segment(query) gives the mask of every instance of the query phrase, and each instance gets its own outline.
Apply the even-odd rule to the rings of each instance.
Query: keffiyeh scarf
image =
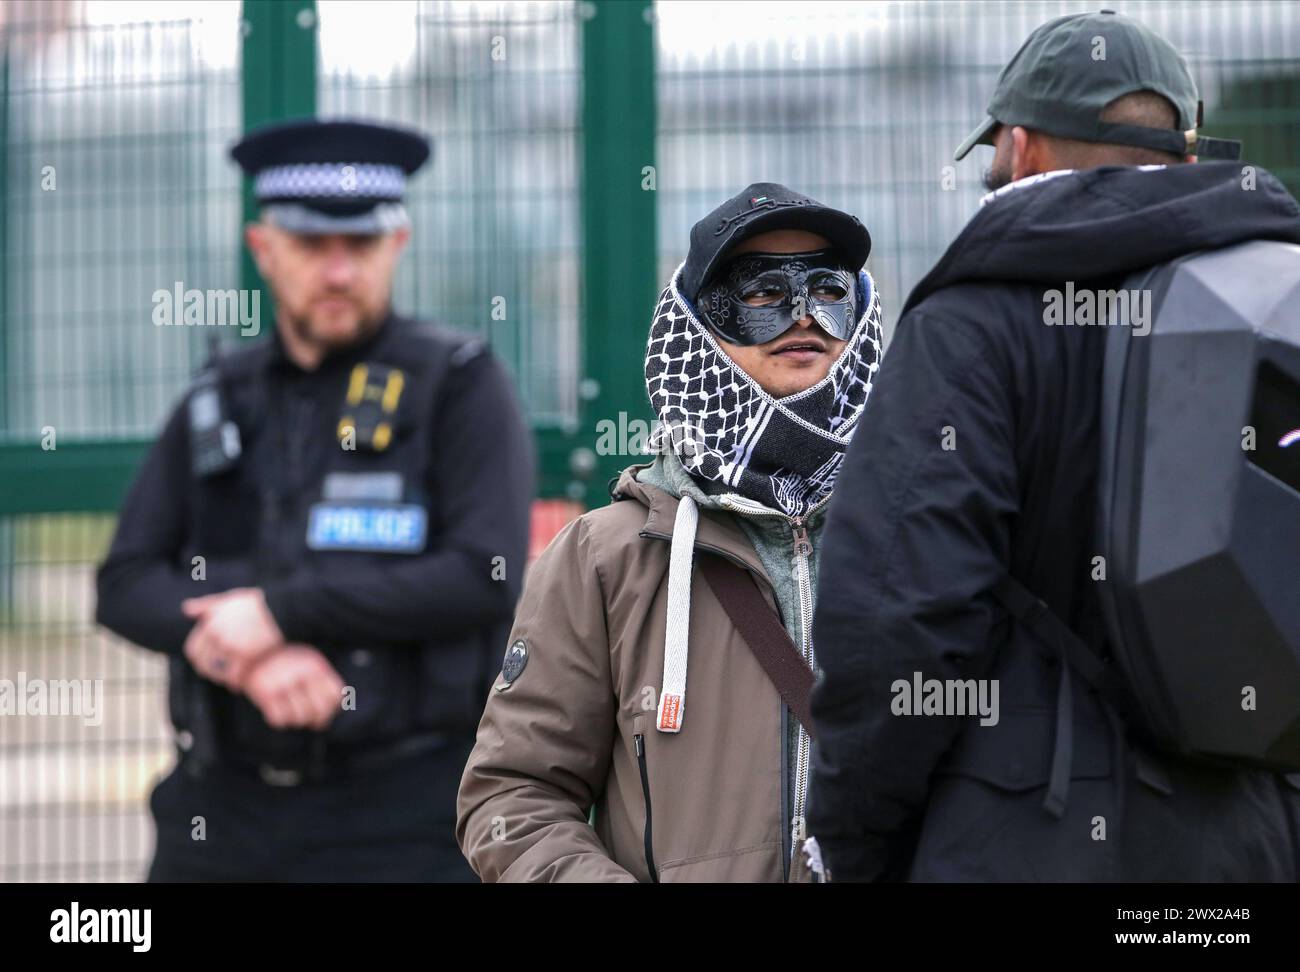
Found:
[[[869,273],[859,272],[861,314],[847,344],[825,378],[801,393],[778,399],[769,395],[724,352],[678,290],[680,266],[658,300],[650,333],[645,362],[646,386],[659,422],[652,447],[673,450],[691,476],[724,483],[743,496],[791,516],[803,516],[830,496],[842,458],[870,393],[883,349],[880,301]]]

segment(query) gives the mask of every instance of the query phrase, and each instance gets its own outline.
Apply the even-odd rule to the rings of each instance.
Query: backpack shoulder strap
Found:
[[[1068,696],[1067,670],[1075,671],[1096,691],[1106,706],[1115,732],[1121,732],[1116,720],[1121,720],[1130,727],[1141,730],[1144,724],[1138,717],[1142,711],[1114,665],[1100,656],[1056,615],[1046,604],[1023,585],[1008,575],[994,587],[993,593],[1010,614],[1031,630],[1047,646],[1054,646],[1062,666],[1062,684],[1057,703],[1057,736],[1051,777],[1045,807],[1059,817],[1064,810],[1064,797],[1069,777],[1069,750],[1072,745],[1071,711]],[[1136,776],[1151,787],[1167,795],[1174,791],[1167,773],[1143,746],[1135,746]]]
[[[1109,702],[1119,702],[1119,686],[1111,667],[1049,608],[1046,603],[1013,578],[1007,574],[994,588],[994,594],[1012,615],[1032,631],[1047,645],[1057,645],[1072,669]]]
[[[1072,771],[1073,747],[1073,720],[1071,672],[1076,673],[1098,692],[1102,700],[1116,717],[1129,710],[1122,702],[1123,694],[1110,666],[1050,610],[1047,604],[1008,574],[994,588],[994,594],[1013,616],[1037,636],[1046,651],[1051,651],[1060,665],[1060,678],[1057,697],[1055,739],[1044,809],[1058,819],[1064,816]]]
[[[749,573],[722,557],[706,555],[700,559],[700,570],[715,596],[783,700],[809,734],[813,735],[810,707],[810,697],[815,675],[799,653],[776,613],[766,601]]]

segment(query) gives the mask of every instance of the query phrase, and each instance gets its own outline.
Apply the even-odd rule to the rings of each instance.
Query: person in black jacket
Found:
[[[1265,772],[1201,767],[1152,752],[1076,677],[1062,706],[1060,673],[1049,652],[994,599],[994,587],[1010,573],[1103,654],[1105,629],[1092,572],[1103,328],[1045,326],[1045,295],[1053,289],[1116,288],[1130,273],[1193,252],[1260,238],[1300,243],[1300,206],[1270,174],[1227,161],[1192,162],[1198,100],[1185,62],[1169,44],[1132,20],[1104,12],[1054,20],[1033,34],[1003,73],[987,119],[958,151],[958,159],[979,141],[996,146],[983,206],[907,301],[871,400],[845,461],[826,531],[814,639],[823,674],[811,699],[816,737],[808,819],[833,880],[1064,881],[1296,881],[1298,874],[1296,795],[1286,778]],[[981,681],[996,704],[987,719],[900,705],[899,680],[912,684],[920,679]],[[1105,60],[1094,59],[1098,37],[1105,38]],[[1070,772],[1052,779],[1068,753]]]
[[[496,674],[525,565],[534,477],[532,444],[504,369],[480,340],[392,312],[391,278],[410,231],[402,197],[406,178],[426,160],[430,146],[418,133],[358,122],[304,120],[255,130],[231,150],[254,180],[262,217],[246,229],[247,242],[276,299],[274,334],[214,358],[171,416],[128,493],[110,551],[99,571],[97,619],[115,633],[169,657],[171,716],[177,730],[179,764],[150,795],[158,838],[149,880],[473,881],[453,836],[456,792],[489,686]]]

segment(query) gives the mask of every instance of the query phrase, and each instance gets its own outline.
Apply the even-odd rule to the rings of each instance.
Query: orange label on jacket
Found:
[[[661,697],[660,704],[660,715],[657,728],[662,731],[670,731],[675,732],[681,729],[681,696],[673,694],[666,694]]]

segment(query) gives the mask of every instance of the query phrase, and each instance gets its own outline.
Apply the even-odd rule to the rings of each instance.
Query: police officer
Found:
[[[406,181],[430,156],[426,139],[406,130],[358,122],[303,120],[259,129],[234,146],[230,154],[253,179],[261,220],[246,227],[246,242],[275,298],[275,333],[215,358],[172,414],[129,491],[107,559],[99,570],[97,619],[114,632],[170,658],[170,709],[180,750],[178,765],[150,795],[158,840],[149,880],[432,881],[474,880],[453,839],[456,791],[520,588],[534,480],[533,449],[505,371],[480,340],[396,315],[390,306],[392,276],[410,232],[402,199]]]

